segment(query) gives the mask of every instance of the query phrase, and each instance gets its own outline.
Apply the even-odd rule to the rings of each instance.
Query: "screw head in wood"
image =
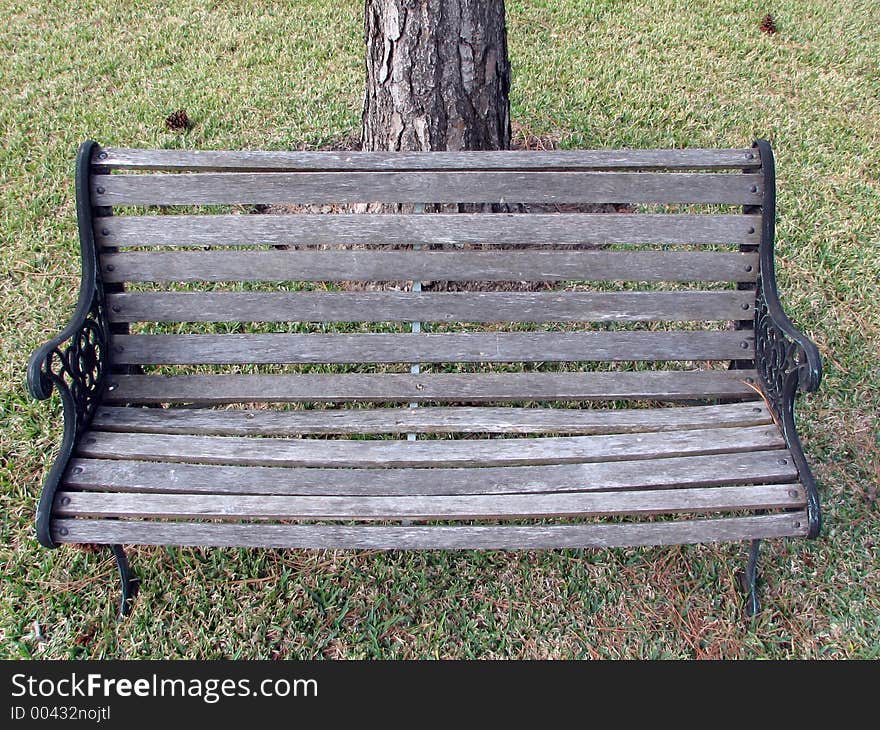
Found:
[[[750,190],[752,193],[756,193],[758,192],[758,188],[756,185],[752,185],[754,186],[751,186]]]
[[[745,267],[745,271],[747,272],[751,272],[753,270],[753,266],[751,265],[746,265]]]
[[[111,309],[114,313],[118,313],[121,312],[121,306],[119,305],[112,305]]]
[[[70,505],[70,501],[71,501],[69,497],[62,497],[60,501],[62,506]]]
[[[756,230],[754,226],[750,226],[748,230],[749,235],[750,234],[754,234]]]
[[[749,348],[749,344],[748,341],[742,341],[740,345],[741,349],[747,349]]]
[[[778,460],[778,461],[780,465],[785,465],[789,462],[787,461],[789,460],[782,458]]]
[[[98,158],[101,159],[105,159],[108,157],[108,153],[104,151],[103,151],[99,153]]]
[[[110,232],[107,228],[102,228],[101,231],[101,235],[106,236],[107,236],[111,233]]]
[[[742,303],[741,305],[741,309],[746,310],[748,310],[750,306],[749,303]]]
[[[98,194],[104,194],[105,192],[105,188],[101,186],[98,186],[96,190]]]
[[[798,494],[797,490],[789,490],[789,496],[793,498],[795,498],[799,495]]]
[[[115,270],[115,266],[113,264],[109,264],[106,266],[106,270],[110,272],[114,271]]]
[[[73,474],[80,474],[84,471],[82,467],[76,467],[72,470],[73,472]]]
[[[65,536],[68,535],[68,529],[64,527],[63,527],[59,529],[59,533],[61,536]]]

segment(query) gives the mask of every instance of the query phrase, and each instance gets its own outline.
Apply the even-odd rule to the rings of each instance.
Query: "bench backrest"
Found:
[[[430,153],[150,151],[94,148],[90,189],[99,271],[107,292],[107,313],[113,325],[111,401],[523,401],[625,398],[688,399],[753,396],[754,311],[764,185],[758,149]],[[358,204],[386,204],[381,212],[352,213]],[[604,212],[581,212],[585,204],[605,204]],[[739,377],[726,370],[732,361],[741,369]],[[311,372],[305,380],[283,374]],[[416,365],[432,375],[411,375]]]

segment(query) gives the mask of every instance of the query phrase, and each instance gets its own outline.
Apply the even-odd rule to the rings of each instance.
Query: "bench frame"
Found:
[[[63,405],[63,435],[60,450],[45,480],[37,508],[36,527],[38,541],[46,548],[57,548],[50,531],[51,514],[56,493],[80,435],[88,427],[109,385],[108,348],[112,334],[126,334],[129,325],[109,323],[105,294],[123,289],[121,285],[104,283],[98,265],[98,253],[93,230],[93,217],[111,212],[92,203],[91,175],[109,171],[96,167],[93,160],[107,157],[95,141],[87,141],[80,146],[76,163],[76,205],[83,274],[77,304],[69,325],[34,352],[27,365],[27,386],[32,398],[45,401],[57,389]],[[756,331],[755,361],[760,389],[780,427],[807,493],[808,537],[815,538],[821,530],[821,513],[816,483],[808,464],[796,429],[795,403],[798,393],[816,391],[821,381],[822,364],[816,345],[796,328],[781,306],[775,274],[774,251],[775,225],[775,167],[770,143],[758,139],[752,146],[759,152],[764,183],[761,244],[740,246],[742,251],[759,253],[760,269],[756,284],[739,284],[742,289],[756,287],[755,320],[740,320],[737,327]],[[111,545],[122,583],[121,615],[127,614],[138,586],[121,545]],[[748,564],[742,578],[748,597],[748,614],[759,611],[756,589],[759,540],[752,541]],[[731,361],[731,369],[752,367],[752,361]],[[114,366],[114,372],[135,371],[136,366]],[[757,212],[757,208],[746,208],[744,212]]]

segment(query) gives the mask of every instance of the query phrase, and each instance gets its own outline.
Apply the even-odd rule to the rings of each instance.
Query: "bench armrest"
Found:
[[[50,534],[49,525],[55,493],[74,449],[76,438],[90,422],[101,399],[106,378],[110,330],[106,315],[104,294],[97,267],[97,256],[92,227],[92,210],[89,191],[89,178],[92,152],[97,143],[85,142],[78,151],[76,177],[77,213],[82,263],[82,275],[78,301],[70,322],[61,332],[33,352],[27,366],[27,388],[33,398],[40,400],[48,399],[55,388],[62,398],[64,427],[61,449],[44,483],[37,512],[37,538],[46,548],[55,546]]]
[[[759,253],[760,261],[756,295],[755,318],[756,369],[762,389],[775,416],[780,425],[806,491],[808,500],[809,537],[817,536],[821,527],[821,515],[816,484],[806,459],[796,428],[794,405],[798,392],[815,392],[821,383],[822,365],[818,347],[797,328],[785,312],[780,301],[775,273],[774,251],[775,229],[775,168],[772,150],[768,142],[758,139],[755,143],[760,152],[765,183],[765,196],[762,213],[762,233]]]
[[[785,313],[779,300],[775,279],[766,280],[762,272],[757,298],[755,323],[758,370],[767,388],[767,395],[772,399],[781,397],[788,374],[793,371],[797,373],[797,386],[800,391],[813,392],[817,390],[821,382],[822,368],[820,355],[815,344],[795,326]]]
[[[780,301],[775,272],[774,248],[775,234],[775,168],[773,156],[769,143],[759,139],[755,144],[760,151],[765,182],[765,197],[762,214],[762,234],[759,254],[760,262],[756,296],[755,333],[756,337],[756,363],[768,397],[776,405],[783,398],[785,384],[791,371],[797,373],[797,388],[802,391],[812,392],[817,390],[821,382],[822,366],[818,348],[808,337],[797,328],[785,312]]]
[[[71,321],[60,333],[32,353],[27,366],[27,387],[31,396],[38,400],[48,399],[54,388],[72,391],[79,416],[85,417],[93,400],[99,395],[105,377],[105,353],[109,338],[97,292],[89,291],[88,282],[84,276],[78,304]]]

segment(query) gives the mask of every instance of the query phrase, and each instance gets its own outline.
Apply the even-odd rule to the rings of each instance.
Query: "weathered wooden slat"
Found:
[[[295,410],[253,409],[218,410],[175,408],[99,407],[92,421],[95,430],[109,431],[204,435],[238,435],[291,436],[305,434],[455,433],[459,432],[524,434],[547,432],[589,434],[677,430],[705,427],[733,427],[771,424],[772,420],[764,402],[756,401],[749,403],[735,403],[719,406],[702,406],[630,409],[444,407]]]
[[[735,320],[752,316],[755,297],[754,292],[746,290],[718,291],[598,292],[442,292],[397,292],[393,291],[332,293],[322,292],[177,292],[111,293],[107,295],[109,316],[112,322],[349,322],[357,321],[380,322],[567,322],[584,321],[609,322]]]
[[[303,172],[217,173],[181,174],[93,175],[91,183],[93,205],[100,206],[203,205],[233,204],[414,203],[428,201],[435,203],[659,203],[760,205],[763,199],[763,176],[758,174],[635,172],[462,171],[347,172]]]
[[[414,519],[419,520],[508,519],[697,513],[763,509],[791,509],[805,506],[805,493],[801,485],[769,485],[637,491],[570,493],[489,496],[343,497],[141,494],[98,492],[58,492],[53,514],[66,517],[105,517],[331,520],[356,520],[360,521]]]
[[[760,167],[760,155],[758,149],[654,149],[533,151],[423,152],[285,151],[154,150],[109,148],[101,147],[94,152],[93,165],[112,169],[216,172],[297,171],[482,170],[518,170],[703,169],[737,169]]]
[[[332,281],[397,281],[401,280],[442,281],[527,281],[603,281],[685,282],[696,281],[731,282],[754,282],[757,275],[759,256],[755,253],[738,253],[650,251],[460,251],[291,251],[267,251],[129,252],[102,255],[101,260],[102,275],[107,283],[134,282]]]
[[[732,541],[789,536],[805,537],[808,532],[808,520],[804,510],[789,513],[744,517],[646,523],[596,524],[545,526],[412,526],[403,527],[239,524],[72,519],[55,519],[52,525],[52,539],[59,543],[74,543],[163,545],[168,544],[184,546],[345,549],[507,549],[602,548]]]
[[[274,334],[178,335],[116,335],[110,344],[114,364],[233,364],[388,363],[608,361],[681,361],[747,359],[754,357],[754,334],[747,331],[630,331],[626,332],[528,332],[352,334]]]
[[[302,467],[369,468],[466,466],[471,467],[551,464],[660,458],[670,456],[764,450],[785,447],[784,439],[776,425],[765,426],[582,436],[501,439],[469,439],[420,441],[398,440],[345,440],[224,437],[89,431],[77,443],[77,455],[92,458],[175,461],[188,463]]]
[[[501,244],[509,245],[628,244],[730,244],[757,245],[760,240],[760,217],[753,214],[703,215],[689,214],[397,214],[365,215],[361,214],[225,215],[173,215],[117,216],[96,219],[94,229],[97,242],[103,247],[190,246],[324,245]],[[724,176],[738,179],[744,176]]]
[[[458,402],[599,400],[647,399],[667,401],[730,397],[754,400],[759,397],[749,381],[756,382],[755,370],[730,371],[666,371],[632,372],[459,374],[350,374],[336,375],[314,374],[275,375],[188,375],[172,376],[115,374],[110,377],[104,399],[107,404],[130,403],[194,402],[210,404],[245,402],[321,402],[344,401],[377,402],[416,402],[435,401]]]
[[[466,467],[421,469],[417,468],[357,469],[204,465],[168,462],[73,458],[64,477],[65,488],[133,492],[292,495],[412,496],[421,495],[498,494],[615,490],[621,489],[793,482],[797,480],[797,470],[786,450],[772,450],[709,455],[538,466],[480,467],[478,472]]]

